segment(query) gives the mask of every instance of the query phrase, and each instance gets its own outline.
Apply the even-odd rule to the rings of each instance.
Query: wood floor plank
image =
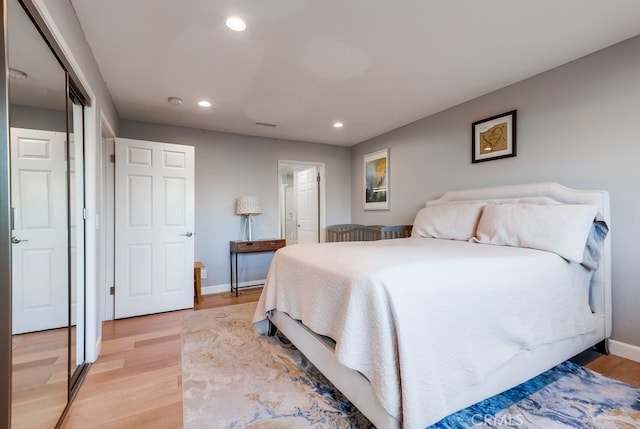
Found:
[[[113,360],[97,362],[92,365],[91,368],[92,373],[97,374],[104,372],[114,371],[123,368],[125,363],[125,359],[113,359]]]
[[[98,396],[107,397],[123,395],[127,392],[134,392],[138,389],[143,389],[161,383],[171,384],[176,383],[179,376],[181,376],[181,364],[175,364],[171,366],[166,366],[161,360],[154,369],[147,368],[143,369],[136,367],[125,368],[110,372],[103,372],[92,376],[90,381],[85,380],[76,401],[81,400],[90,399]],[[124,396],[122,399],[127,400]]]
[[[640,387],[640,363],[621,357],[613,355],[609,355],[600,357],[590,363],[585,365],[586,367],[595,371],[616,379],[633,386]]]
[[[107,421],[99,421],[91,429],[114,429],[141,428],[174,429],[182,428],[183,424],[182,415],[182,402],[179,401],[163,407],[149,410],[131,415],[118,417],[117,419],[110,419]]]
[[[111,426],[121,428],[154,427],[139,424],[138,416],[147,416],[143,419],[146,420],[155,413],[163,413],[163,409],[167,407],[175,408],[179,404],[180,411],[179,416],[172,417],[172,421],[177,421],[179,417],[179,424],[176,428],[182,427],[182,396],[177,377],[165,378],[158,374],[158,379],[154,382],[143,382],[138,378],[133,378],[127,385],[113,386],[117,389],[107,389],[99,394],[100,401],[96,402],[93,398],[88,400],[77,398],[77,403],[73,403],[74,412],[67,417],[64,427],[86,427],[88,421],[97,423],[90,427],[106,427]],[[136,422],[137,426],[128,426],[123,423],[127,421]]]

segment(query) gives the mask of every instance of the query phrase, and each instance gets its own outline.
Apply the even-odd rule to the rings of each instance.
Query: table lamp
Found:
[[[241,215],[245,217],[243,235],[243,240],[252,241],[252,230],[253,222],[252,218],[254,215],[258,215],[262,213],[260,202],[256,196],[242,196],[237,198],[236,203],[236,214]]]

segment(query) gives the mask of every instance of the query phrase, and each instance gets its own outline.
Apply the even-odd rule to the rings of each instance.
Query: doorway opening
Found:
[[[307,243],[316,243],[325,241],[325,167],[325,163],[306,161],[278,160],[278,187],[279,237],[285,239],[287,245]]]

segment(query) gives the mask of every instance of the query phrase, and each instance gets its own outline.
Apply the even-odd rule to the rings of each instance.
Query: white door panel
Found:
[[[298,211],[298,243],[318,243],[318,228],[317,181],[318,169],[316,166],[297,172],[294,177],[294,185],[297,189]]]
[[[13,310],[13,334],[63,327],[68,324],[67,219],[65,139],[65,133],[15,128],[11,128],[11,150],[12,206],[14,210],[14,221],[12,255]]]
[[[194,250],[192,233],[194,226],[194,148],[189,146],[124,139],[116,139],[116,245],[115,264],[116,268],[115,317],[119,318],[193,307],[193,272]]]

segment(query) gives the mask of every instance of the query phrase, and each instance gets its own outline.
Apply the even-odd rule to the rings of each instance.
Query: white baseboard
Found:
[[[610,353],[618,356],[638,362],[640,362],[640,347],[636,346],[610,339],[608,342]]]
[[[232,291],[231,290],[230,284],[218,284],[220,285],[202,286],[201,291],[202,295],[213,294]],[[256,280],[243,282],[240,282],[238,286],[241,288],[244,287],[261,286],[265,283],[265,279],[260,280]]]

